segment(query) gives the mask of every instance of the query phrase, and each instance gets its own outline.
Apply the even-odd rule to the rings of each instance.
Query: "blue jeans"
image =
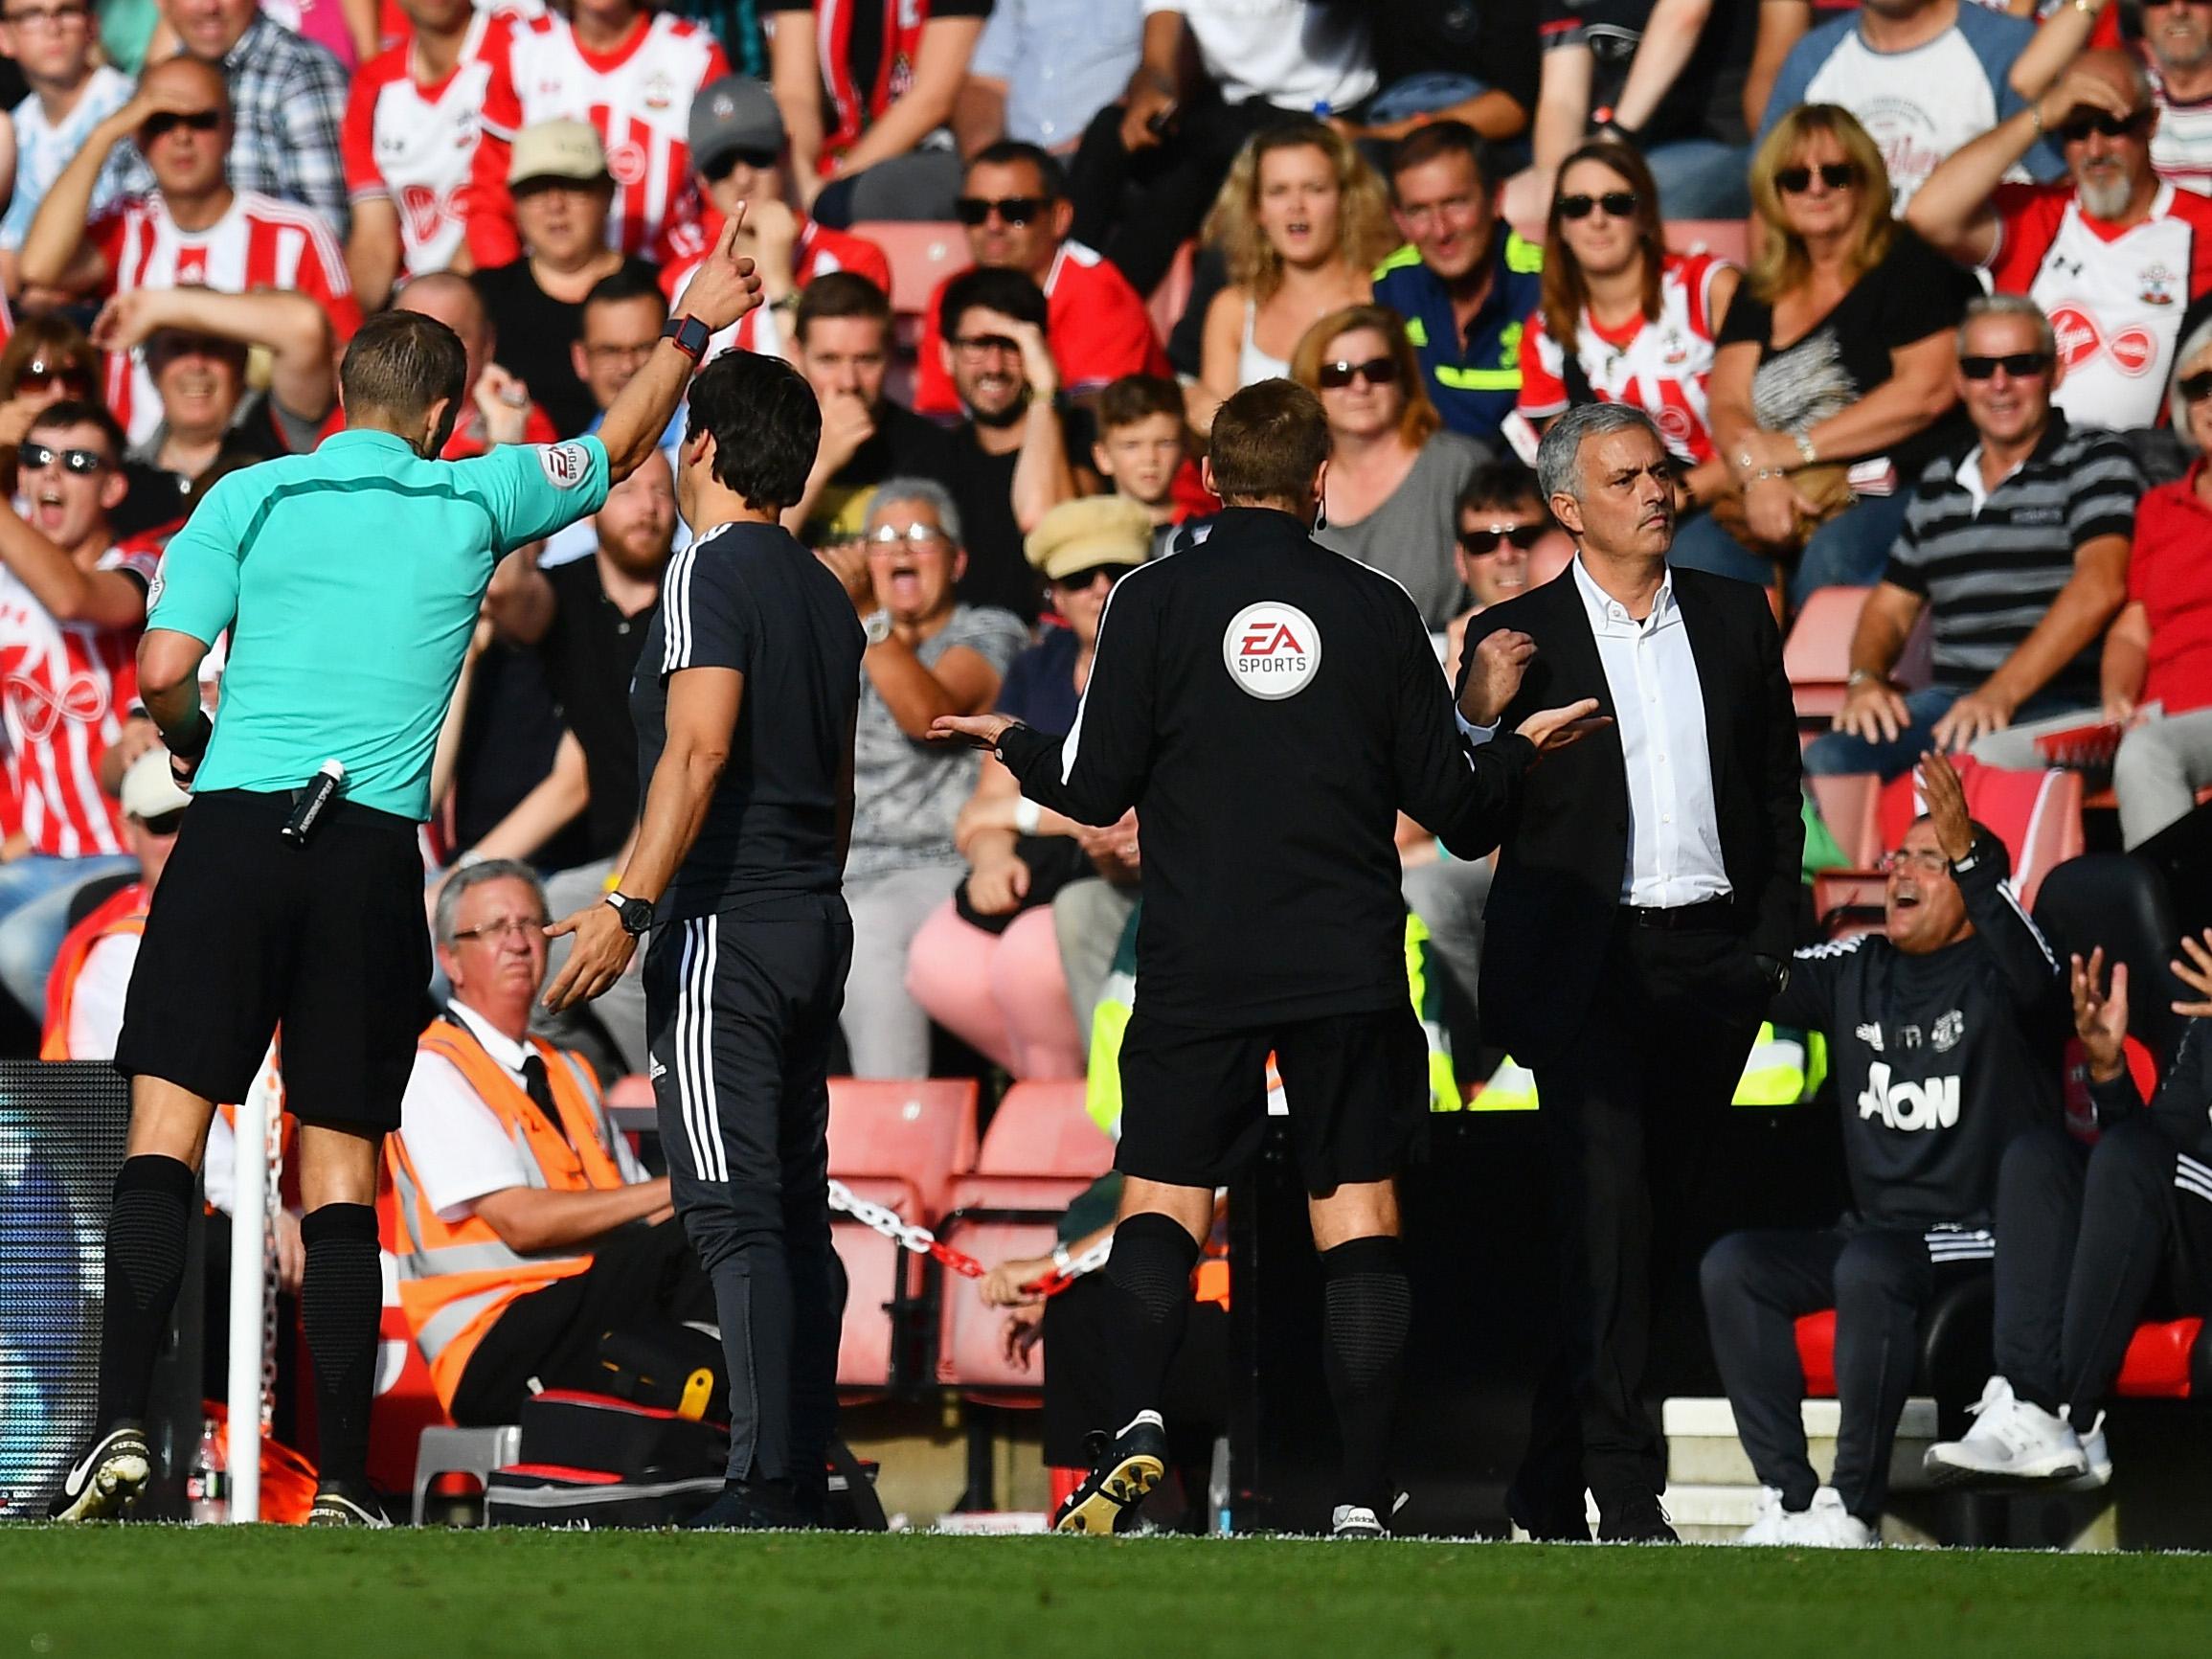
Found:
[[[1909,770],[1933,744],[1933,727],[1963,693],[1955,688],[1929,688],[1906,693],[1905,700],[1911,721],[1893,741],[1871,740],[1835,729],[1822,735],[1803,751],[1803,768],[1810,775],[1843,775],[1878,773],[1885,782]],[[2013,729],[1990,735],[1974,747],[1975,758],[1987,764],[2012,769],[2043,765],[2034,752],[2031,739],[2022,740],[2016,728],[2032,721],[2068,713],[2078,707],[2072,699],[2045,694],[2028,699],[2014,715]]]
[[[1655,144],[1643,152],[1658,187],[1660,208],[1666,218],[1680,220],[1735,219],[1748,216],[1751,207],[1747,178],[1749,148],[1731,146],[1713,139],[1690,138]]]
[[[1904,521],[1910,499],[1909,489],[1885,496],[1862,496],[1853,507],[1819,527],[1809,539],[1789,579],[1789,596],[1793,606],[1800,606],[1811,593],[1823,586],[1872,586],[1879,582]]]
[[[1670,565],[1697,570],[1748,582],[1765,588],[1773,580],[1774,561],[1745,548],[1706,511],[1699,511],[1679,522],[1668,557]]]
[[[137,873],[138,861],[125,853],[70,858],[32,853],[0,866],[0,984],[38,1022],[45,1017],[47,977],[69,926],[69,907],[79,888],[105,875]]]

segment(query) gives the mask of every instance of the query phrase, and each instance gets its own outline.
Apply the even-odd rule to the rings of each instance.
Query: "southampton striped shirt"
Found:
[[[2027,637],[2073,573],[2076,551],[2100,535],[2132,537],[2136,503],[2148,486],[2123,438],[2103,428],[2070,426],[2062,411],[2053,410],[2044,437],[2022,465],[1983,496],[1979,477],[1980,446],[1931,461],[1922,474],[1883,579],[1922,597],[1931,608],[1933,684],[1963,691],[1983,683]],[[2089,705],[2099,700],[2099,643],[2092,642],[2044,688],[2051,694]]]

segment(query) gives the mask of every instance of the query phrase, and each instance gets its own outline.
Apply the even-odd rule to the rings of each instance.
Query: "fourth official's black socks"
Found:
[[[315,1373],[319,1433],[319,1474],[323,1485],[364,1481],[382,1293],[375,1212],[368,1205],[331,1203],[305,1216],[301,1226],[305,1261],[301,1298],[301,1316]]]
[[[1123,1218],[1115,1230],[1113,1250],[1103,1272],[1120,1302],[1115,1326],[1121,1338],[1111,1359],[1112,1431],[1119,1432],[1142,1410],[1158,1408],[1168,1371],[1183,1339],[1192,1298],[1191,1276],[1201,1246],[1180,1223],[1162,1214],[1141,1214]]]
[[[1399,1239],[1368,1236],[1320,1253],[1324,1291],[1324,1375],[1340,1421],[1343,1449],[1343,1502],[1366,1505],[1387,1523],[1393,1504],[1388,1466],[1392,1416],[1398,1394],[1411,1303]]]
[[[195,1173],[184,1163],[167,1156],[140,1155],[126,1159],[116,1178],[106,1237],[102,1347],[99,1382],[98,1426],[103,1429],[120,1419],[145,1419],[153,1365],[174,1307],[185,1269],[190,1208],[195,1197]]]

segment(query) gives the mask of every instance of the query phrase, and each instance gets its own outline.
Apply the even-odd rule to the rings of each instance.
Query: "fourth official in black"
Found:
[[[1138,937],[1139,1001],[1121,1048],[1123,1201],[1107,1269],[1119,1339],[1095,1466],[1054,1519],[1063,1532],[1115,1531],[1162,1474],[1166,1442],[1157,1407],[1190,1300],[1189,1277],[1211,1218],[1214,1190],[1256,1152],[1265,1125],[1266,1057],[1276,1055],[1325,1285],[1323,1367],[1343,1433],[1343,1466],[1332,1529],[1342,1536],[1381,1534],[1392,1508],[1386,1450],[1411,1300],[1401,1255],[1394,1178],[1427,1113],[1424,1043],[1409,999],[1394,826],[1401,807],[1463,857],[1494,847],[1541,748],[1579,738],[1591,703],[1541,712],[1470,760],[1417,607],[1392,580],[1312,542],[1329,441],[1313,394],[1275,379],[1245,388],[1222,406],[1212,429],[1207,480],[1228,505],[1207,541],[1126,576],[1111,596],[1075,726],[1063,742],[998,716],[939,718],[937,732],[993,745],[1030,799],[1086,824],[1109,825],[1134,806],[1143,826],[1143,922]]]

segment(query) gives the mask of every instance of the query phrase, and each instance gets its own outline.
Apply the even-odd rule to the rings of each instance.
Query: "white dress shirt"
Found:
[[[527,1160],[503,1123],[448,1059],[418,1050],[403,1099],[400,1135],[422,1186],[424,1199],[442,1221],[453,1224],[472,1213],[474,1201],[493,1192],[538,1184]],[[447,1013],[477,1038],[490,1057],[523,1086],[523,1062],[531,1051],[508,1037],[463,1003],[453,1001]],[[623,1181],[633,1183],[646,1178],[622,1135],[607,1136]]]
[[[1624,759],[1630,809],[1629,848],[1619,896],[1621,902],[1640,908],[1679,908],[1730,896],[1718,828],[1702,688],[1695,659],[1668,571],[1646,619],[1639,623],[1591,578],[1578,555],[1569,569],[1589,619],[1606,679]],[[1477,727],[1458,716],[1460,727],[1473,744],[1489,740],[1499,727]]]

